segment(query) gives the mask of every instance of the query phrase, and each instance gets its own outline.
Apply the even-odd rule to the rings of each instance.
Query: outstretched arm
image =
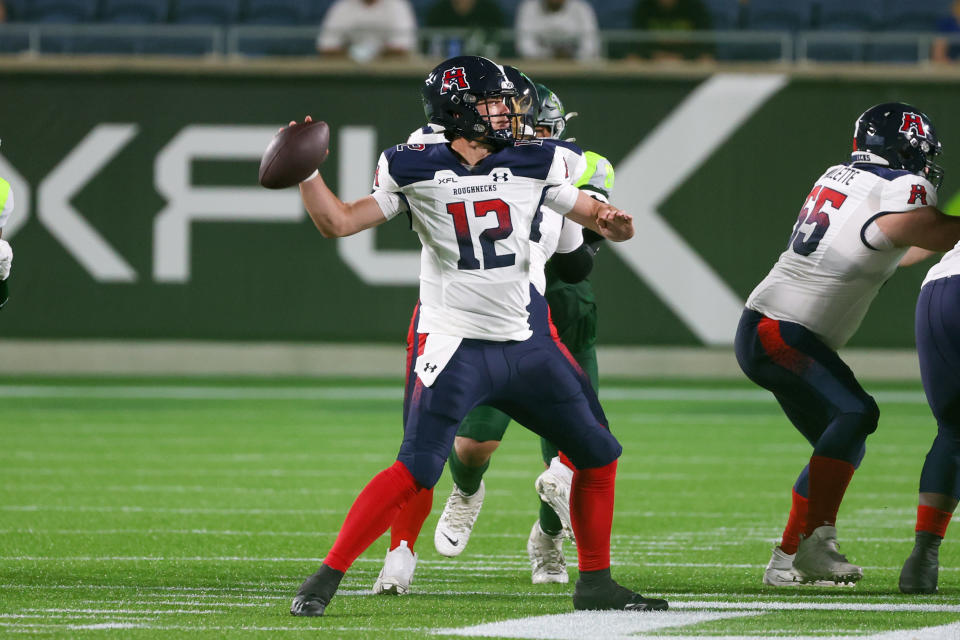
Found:
[[[960,239],[960,217],[948,216],[930,205],[904,212],[886,214],[876,219],[876,226],[898,247],[911,246],[938,252],[944,252],[953,248]]]
[[[630,239],[634,234],[633,219],[630,215],[612,205],[599,201],[580,191],[573,207],[567,214],[568,218],[598,233],[607,239],[618,242]]]
[[[312,221],[323,236],[328,238],[345,237],[386,222],[387,218],[383,214],[379,204],[373,196],[367,196],[351,202],[342,202],[327,186],[319,174],[300,184],[300,192],[305,207]]]

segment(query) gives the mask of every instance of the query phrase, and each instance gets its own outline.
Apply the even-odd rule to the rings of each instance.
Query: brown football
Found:
[[[264,187],[271,189],[281,189],[296,185],[311,175],[324,161],[328,152],[329,138],[329,127],[325,121],[313,121],[304,123],[297,123],[283,128],[272,140],[262,156],[259,171],[259,183]]]

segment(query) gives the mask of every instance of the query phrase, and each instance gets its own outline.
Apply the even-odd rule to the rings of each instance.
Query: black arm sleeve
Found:
[[[555,253],[550,260],[556,275],[563,281],[572,285],[585,279],[593,269],[593,254],[587,244],[583,244],[570,253]]]
[[[8,299],[8,280],[4,280],[0,282],[0,309],[4,306]]]

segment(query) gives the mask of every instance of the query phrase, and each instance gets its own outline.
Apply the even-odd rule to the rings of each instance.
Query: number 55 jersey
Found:
[[[746,306],[773,319],[798,323],[815,333],[821,340],[835,350],[843,346],[856,331],[881,286],[894,272],[907,247],[895,247],[877,226],[875,220],[883,214],[909,211],[924,206],[937,206],[937,193],[932,184],[924,178],[904,170],[893,170],[883,166],[855,162],[831,167],[816,181],[801,210],[786,249],[766,277],[749,296]]]
[[[379,158],[373,195],[387,219],[406,211],[422,243],[418,332],[496,341],[525,340],[531,336],[527,308],[530,301],[530,236],[537,231],[541,216],[558,214],[541,211],[541,204],[565,213],[573,207],[579,194],[570,179],[583,171],[581,152],[571,153],[571,144],[549,140],[519,141],[482,159],[476,166],[467,168],[447,144],[403,144],[384,151]]]

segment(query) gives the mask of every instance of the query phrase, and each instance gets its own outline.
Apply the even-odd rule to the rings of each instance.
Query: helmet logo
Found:
[[[471,87],[465,76],[465,71],[464,67],[454,67],[444,71],[440,91],[441,96],[452,90],[465,91]]]
[[[926,137],[923,120],[919,114],[910,112],[904,112],[902,116],[902,122],[899,131],[904,133],[908,133],[912,130],[919,136]]]

